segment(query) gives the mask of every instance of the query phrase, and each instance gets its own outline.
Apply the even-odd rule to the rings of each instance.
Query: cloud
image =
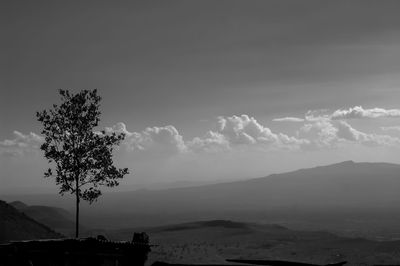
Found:
[[[347,109],[339,109],[332,113],[331,118],[332,119],[352,119],[373,118],[381,118],[400,117],[400,109],[387,109],[379,108],[365,109],[361,106],[355,106],[355,107]]]
[[[311,140],[311,144],[307,148],[328,148],[337,147],[341,144],[350,143],[359,144],[367,146],[400,146],[400,139],[386,135],[362,132],[354,128],[345,121],[320,120],[315,122],[304,125],[299,131],[298,135]]]
[[[391,109],[377,108],[365,109],[361,106],[357,106],[346,109],[338,109],[333,112],[327,109],[311,110],[307,111],[304,118],[292,117],[276,118],[272,121],[281,122],[285,121],[288,122],[307,122],[321,120],[335,120],[358,119],[363,119],[367,118],[371,119],[376,118],[400,118],[400,109]]]
[[[269,128],[262,125],[253,117],[244,114],[239,116],[222,117],[218,117],[216,131],[210,131],[204,138],[195,138],[188,146],[192,148],[193,147],[197,149],[202,148],[206,150],[224,149],[225,150],[240,146],[242,147],[247,146],[253,146],[258,145],[258,146],[289,149],[294,149],[299,148],[299,146],[307,142],[306,140],[288,136],[285,134],[272,132]],[[211,147],[211,145],[215,145],[215,147]]]
[[[337,138],[337,133],[338,129],[328,120],[318,120],[314,122],[306,124],[300,128],[297,134],[299,137],[307,139],[310,141],[309,145],[304,146],[303,148],[308,149],[312,149],[330,147],[334,146],[337,142],[338,136]]]
[[[161,154],[167,154],[185,152],[187,148],[183,138],[175,127],[170,125],[161,127],[149,127],[140,132],[129,132],[125,124],[120,122],[113,126],[104,128],[106,133],[116,132],[117,133],[124,133],[126,136],[123,144],[127,149],[129,151],[137,150],[144,151],[154,151]],[[10,157],[22,156],[23,155],[38,151],[44,140],[42,136],[34,133],[26,134],[26,135],[18,131],[14,131],[15,138],[10,140],[8,139],[0,142],[0,154]]]
[[[105,128],[105,133],[124,133],[126,137],[122,144],[126,152],[146,152],[156,156],[157,154],[164,155],[182,154],[204,152],[218,152],[247,149],[260,150],[305,150],[337,147],[346,143],[351,143],[369,146],[400,146],[400,141],[397,137],[362,132],[354,128],[347,122],[341,119],[332,119],[332,117],[353,117],[356,112],[358,117],[382,117],[384,112],[380,108],[366,109],[357,107],[331,113],[327,110],[316,110],[307,112],[304,119],[293,117],[278,118],[273,121],[304,121],[304,123],[293,137],[280,132],[275,132],[252,117],[245,114],[218,117],[214,129],[209,131],[204,135],[187,141],[173,125],[149,127],[142,131],[129,131],[124,123],[120,122],[110,127]],[[15,139],[0,141],[0,154],[7,156],[14,156],[21,155],[37,150],[43,141],[43,137],[34,133],[26,134],[14,130]],[[400,130],[400,126],[395,127],[383,127],[382,130]],[[395,116],[394,110],[386,110],[391,116]]]
[[[337,130],[336,134],[339,139],[342,139],[350,141],[358,141],[360,140],[361,136],[366,135],[366,134],[359,131],[350,126],[347,122],[341,121],[339,121],[336,125]]]
[[[174,153],[201,152],[212,152],[229,151],[236,147],[258,146],[291,149],[295,149],[308,141],[299,139],[280,133],[273,133],[269,128],[262,125],[254,118],[244,114],[239,116],[218,117],[216,123],[216,129],[208,131],[204,136],[185,141],[182,136],[174,126],[156,127],[150,127],[141,132],[132,132],[128,131],[124,123],[120,122],[113,126],[104,129],[108,133],[112,132],[125,133],[126,137],[123,144],[131,151],[148,151],[153,150]]]
[[[400,131],[400,126],[389,126],[385,127],[381,127],[381,130],[386,131]]]
[[[20,156],[29,153],[37,151],[42,143],[43,143],[44,139],[43,137],[34,133],[24,134],[18,131],[13,131],[14,139],[9,140],[9,139],[3,140],[5,141],[0,141],[0,154],[10,157]]]
[[[108,133],[113,132],[120,133],[124,133],[126,136],[124,142],[128,149],[129,150],[143,150],[141,151],[150,150],[156,150],[159,152],[183,152],[187,149],[182,137],[178,131],[175,127],[171,125],[160,127],[149,127],[144,130],[140,132],[129,132],[127,129],[125,123],[120,122],[115,125],[111,127],[106,127],[105,130]]]
[[[326,120],[330,120],[330,116],[329,111],[328,109],[320,109],[316,110],[310,110],[306,112],[305,116],[305,120],[309,122],[316,121]]]
[[[281,118],[276,118],[271,121],[278,122],[304,122],[305,120],[306,119],[295,117],[285,117]]]
[[[192,151],[197,152],[201,151],[210,152],[214,152],[227,151],[231,149],[230,144],[227,138],[222,134],[217,132],[211,131],[210,131],[201,138],[200,137],[196,137],[192,140],[187,142],[187,147]]]
[[[258,138],[262,137],[266,141],[270,141],[272,142],[276,140],[276,136],[267,128],[265,128],[261,125],[252,117],[245,115],[241,115],[241,116],[221,117],[218,118],[218,123],[217,132],[221,134],[226,137],[231,144],[252,144],[256,143]]]
[[[318,110],[314,111],[309,111],[306,115],[306,123],[300,129],[295,136],[289,136],[285,134],[272,132],[269,128],[259,123],[255,118],[244,114],[239,116],[218,117],[217,125],[215,131],[210,131],[202,138],[197,137],[185,144],[189,150],[217,151],[234,149],[238,147],[264,147],[283,150],[287,149],[308,150],[327,148],[336,148],[347,143],[357,144],[367,146],[400,146],[400,139],[386,135],[382,135],[371,133],[366,133],[353,128],[348,122],[341,120],[331,120],[329,114],[329,110]]]
[[[124,123],[120,122],[119,122],[111,127],[105,127],[105,129],[104,129],[106,133],[113,133],[111,132],[119,133],[123,133],[127,136],[125,137],[129,137],[133,134],[126,129],[126,125]]]

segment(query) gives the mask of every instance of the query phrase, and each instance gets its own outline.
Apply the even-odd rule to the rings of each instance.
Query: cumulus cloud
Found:
[[[262,125],[253,117],[244,114],[239,116],[222,117],[218,117],[217,126],[216,131],[210,131],[204,138],[195,138],[188,146],[198,149],[203,148],[206,150],[227,149],[237,146],[249,146],[258,144],[259,145],[277,148],[287,148],[294,149],[309,141],[302,139],[298,139],[295,137],[288,136],[285,134],[272,132],[269,128]],[[212,148],[211,145],[215,145],[216,146]]]
[[[43,143],[44,139],[43,137],[34,133],[24,134],[18,131],[13,131],[14,137],[12,140],[7,139],[3,141],[0,141],[0,154],[13,157],[18,156],[35,151],[39,148],[42,143]]]
[[[170,125],[162,127],[149,127],[144,130],[140,132],[129,132],[127,129],[125,123],[120,122],[113,126],[105,128],[106,133],[116,132],[117,133],[123,133],[126,135],[124,143],[129,150],[154,150],[166,152],[181,152],[186,151],[186,146],[183,140],[183,138],[175,127]]]
[[[196,137],[191,140],[184,140],[182,136],[175,127],[171,126],[159,127],[150,127],[143,131],[139,132],[132,132],[128,131],[124,123],[118,123],[112,127],[108,127],[104,130],[108,133],[112,132],[125,133],[127,138],[123,142],[129,150],[145,151],[152,150],[174,152],[178,153],[193,152],[211,152],[228,151],[235,147],[246,147],[258,144],[264,147],[285,148],[295,149],[309,141],[279,133],[274,133],[269,128],[262,125],[253,117],[246,115],[236,116],[218,117],[216,123],[216,129],[209,131],[202,137]]]
[[[373,133],[368,133],[362,132],[354,128],[347,122],[345,120],[349,119],[380,118],[391,118],[400,117],[400,109],[389,109],[377,108],[365,109],[359,105],[348,109],[339,109],[333,112],[326,109],[308,111],[305,116],[305,120],[307,124],[300,129],[300,136],[309,135],[314,135],[309,137],[316,146],[335,146],[344,141],[373,146],[379,145],[384,146],[396,146],[400,145],[400,139],[386,135],[381,135]],[[400,127],[382,127],[381,130],[400,130]]]
[[[346,143],[351,143],[360,144],[368,146],[400,146],[400,139],[386,135],[362,132],[354,128],[345,121],[333,121],[325,119],[304,125],[299,131],[298,135],[311,140],[311,144],[309,147],[315,148],[328,147],[336,147],[341,144]]]
[[[285,117],[281,118],[276,118],[271,121],[278,122],[304,122],[305,120],[306,119],[295,117]]]
[[[196,152],[200,151],[213,152],[227,151],[231,149],[230,144],[227,138],[222,134],[217,132],[211,131],[210,131],[202,137],[196,137],[192,140],[187,142],[187,147],[192,151]]]
[[[352,119],[373,118],[396,117],[400,117],[400,109],[387,109],[379,108],[365,109],[361,106],[355,106],[355,107],[347,109],[339,109],[332,113],[331,118],[334,119]]]
[[[105,132],[108,133],[113,133],[111,132],[119,133],[123,133],[127,136],[125,137],[129,137],[133,134],[126,129],[126,125],[124,123],[120,122],[119,122],[111,127],[105,127]]]
[[[126,138],[123,142],[129,150],[145,151],[148,150],[161,150],[180,153],[191,152],[212,152],[229,151],[236,147],[258,146],[288,149],[298,149],[300,146],[309,142],[308,140],[298,138],[281,133],[274,133],[269,128],[262,125],[253,117],[244,114],[239,116],[218,117],[216,123],[216,128],[207,132],[204,136],[185,141],[176,128],[170,125],[163,127],[150,127],[141,132],[132,132],[128,131],[124,123],[119,123],[111,127],[108,127],[104,130],[109,133],[111,132],[126,133]]]
[[[180,154],[202,152],[218,152],[246,148],[252,149],[291,150],[304,150],[336,147],[344,143],[353,143],[371,146],[400,146],[399,138],[371,133],[362,132],[354,128],[347,122],[339,117],[383,117],[384,109],[377,108],[371,109],[362,109],[362,107],[356,107],[346,110],[338,110],[332,113],[327,110],[317,110],[306,112],[305,119],[293,117],[278,118],[273,121],[282,121],[305,122],[293,137],[280,132],[275,132],[252,117],[245,114],[217,118],[215,128],[204,135],[190,140],[185,140],[178,130],[173,125],[149,127],[142,131],[129,131],[124,123],[120,122],[103,130],[107,133],[124,133],[126,137],[122,144],[128,152],[137,151],[148,152],[155,151],[151,154]],[[14,156],[37,150],[43,141],[43,137],[34,133],[24,134],[15,130],[13,139],[0,141],[0,154]],[[400,126],[395,127],[383,127],[382,130],[400,130]],[[396,112],[392,110],[386,110],[387,116],[395,116]]]
[[[325,120],[329,120],[330,118],[330,114],[328,109],[319,109],[317,110],[310,110],[306,112],[305,116],[305,120],[309,122]]]
[[[123,144],[127,149],[129,151],[137,150],[144,151],[155,151],[160,154],[167,153],[176,153],[185,152],[187,148],[183,138],[175,127],[170,125],[162,127],[149,127],[140,132],[129,132],[125,124],[120,122],[111,127],[107,127],[103,130],[107,133],[124,133],[126,136]],[[0,154],[8,156],[17,156],[26,154],[38,150],[41,144],[45,140],[42,136],[32,133],[26,135],[18,131],[14,131],[15,139],[0,141]],[[96,133],[100,134],[102,133],[98,132]]]
[[[261,125],[252,117],[245,115],[241,115],[241,116],[221,117],[218,118],[218,125],[217,132],[225,136],[231,144],[255,144],[260,137],[265,141],[272,141],[276,140],[276,135],[272,134],[269,128],[265,128]]]
[[[301,127],[297,134],[299,137],[304,138],[310,140],[310,143],[303,148],[309,149],[316,148],[331,147],[335,145],[337,140],[337,133],[338,129],[328,120],[319,120],[312,123],[308,123]]]

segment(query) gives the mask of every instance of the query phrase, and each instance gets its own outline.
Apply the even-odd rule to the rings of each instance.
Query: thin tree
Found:
[[[45,177],[54,177],[56,183],[59,187],[59,193],[62,195],[69,193],[75,195],[76,205],[75,237],[79,238],[79,206],[81,199],[93,203],[102,194],[99,186],[104,186],[113,187],[119,185],[119,181],[124,175],[128,174],[128,168],[123,168],[119,169],[113,165],[112,153],[115,146],[119,145],[125,136],[123,133],[107,133],[104,131],[99,132],[95,130],[99,123],[101,114],[99,110],[101,97],[97,95],[97,90],[83,90],[75,94],[71,93],[67,90],[59,90],[63,102],[59,105],[54,104],[52,108],[36,113],[38,121],[42,123],[43,128],[42,133],[45,138],[44,142],[41,146],[45,157],[49,163],[54,163],[53,167],[48,169],[44,174]]]

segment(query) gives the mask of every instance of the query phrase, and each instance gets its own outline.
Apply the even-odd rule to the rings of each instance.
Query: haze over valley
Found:
[[[226,183],[159,190],[142,190],[107,193],[97,202],[91,205],[83,205],[82,223],[94,229],[113,229],[146,227],[202,220],[222,219],[263,223],[277,223],[294,229],[311,230],[325,230],[348,236],[359,236],[375,239],[396,239],[400,237],[400,231],[397,225],[400,218],[400,197],[398,191],[400,187],[399,169],[400,165],[384,163],[356,163],[351,160],[331,165],[299,170],[293,172],[271,175],[266,177]],[[7,201],[20,200],[31,205],[47,205],[50,201],[53,206],[61,207],[73,212],[73,198],[65,198],[55,194],[19,195],[3,195]]]
[[[243,0],[145,1],[116,2],[106,1],[5,1],[0,9],[2,40],[0,46],[0,113],[0,260],[21,260],[28,253],[12,241],[37,240],[22,243],[32,247],[35,258],[26,256],[26,264],[55,265],[54,259],[39,255],[37,246],[42,244],[43,254],[64,254],[62,265],[93,263],[91,259],[107,260],[103,254],[115,254],[114,263],[144,264],[149,249],[154,248],[147,265],[156,262],[195,264],[228,264],[227,258],[287,260],[323,265],[348,261],[350,265],[400,264],[400,1],[350,0],[325,1],[311,0],[247,1]],[[88,239],[88,257],[84,258],[80,244],[86,245]],[[128,253],[139,255],[135,261]]]

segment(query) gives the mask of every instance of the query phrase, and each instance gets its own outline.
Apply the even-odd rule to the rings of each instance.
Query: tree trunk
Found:
[[[75,190],[76,198],[76,209],[75,226],[75,238],[78,238],[79,236],[79,203],[80,201],[79,196],[78,179],[76,179],[76,192]]]

